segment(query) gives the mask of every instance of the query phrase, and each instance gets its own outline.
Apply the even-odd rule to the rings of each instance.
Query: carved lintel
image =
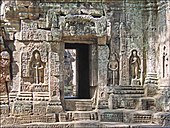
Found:
[[[77,15],[73,16],[70,17],[70,16],[65,17],[64,27],[63,32],[64,35],[62,36],[82,36],[86,35],[87,36],[91,35],[98,37],[102,37],[106,36],[111,33],[107,33],[107,29],[109,31],[110,26],[107,26],[107,21],[105,17],[97,18],[93,18],[92,16],[88,15]]]

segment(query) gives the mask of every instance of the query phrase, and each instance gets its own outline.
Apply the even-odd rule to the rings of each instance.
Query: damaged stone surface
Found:
[[[0,123],[2,127],[15,127],[19,126],[24,127],[122,127],[157,127],[163,126],[170,127],[170,92],[170,9],[170,1],[157,0],[159,1],[143,0],[138,1],[134,0],[123,1],[121,0],[60,0],[28,0],[24,1],[20,0],[1,0],[0,37],[0,114],[1,118]],[[66,57],[65,50],[75,49],[75,61],[71,60],[72,55]],[[66,97],[64,89],[67,82],[69,91],[76,92],[74,96]],[[69,70],[66,71],[66,59],[70,60],[69,65]],[[73,74],[76,74],[75,87],[73,87]],[[76,62],[74,71],[71,63]],[[71,76],[69,79],[65,78]]]

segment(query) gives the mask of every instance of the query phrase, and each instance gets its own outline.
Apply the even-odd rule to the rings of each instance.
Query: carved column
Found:
[[[126,27],[125,23],[122,22],[120,25],[120,71],[119,69],[120,73],[120,79],[119,84],[123,86],[125,86],[129,84],[128,71],[128,67],[130,66],[128,66],[127,51],[127,43],[126,36],[127,34]]]
[[[0,37],[0,117],[7,116],[8,116],[10,108],[9,97],[9,93],[10,89],[9,85],[10,79],[10,55],[6,49],[5,48],[3,40],[1,36]]]
[[[150,73],[156,73],[156,52],[155,48],[156,40],[156,22],[155,24],[156,18],[156,12],[154,10],[150,10],[149,15],[149,19],[148,23],[149,21],[148,36],[148,57],[147,55],[148,60],[147,65],[148,65],[147,72]]]
[[[61,112],[62,110],[61,102],[62,102],[60,98],[61,97],[60,90],[61,90],[60,85],[60,66],[59,57],[59,53],[55,52],[50,52],[50,70],[49,68],[50,74],[50,97],[49,101],[50,101],[47,107],[47,111],[48,113],[52,113]]]
[[[109,49],[107,45],[103,46],[98,46],[98,75],[99,91],[99,106],[97,107],[102,108],[106,107],[108,106],[104,106],[106,105],[105,102],[107,102],[107,75],[108,65],[109,59],[108,61],[109,55]]]
[[[145,82],[146,88],[145,93],[148,97],[149,95],[152,96],[155,94],[156,94],[157,86],[156,88],[157,83],[157,79],[156,62],[156,48],[155,44],[156,46],[157,36],[156,38],[157,30],[156,22],[157,16],[157,11],[155,5],[157,3],[152,3],[154,4],[150,4],[151,7],[149,11],[148,28],[148,45],[147,62],[147,76],[145,80]]]

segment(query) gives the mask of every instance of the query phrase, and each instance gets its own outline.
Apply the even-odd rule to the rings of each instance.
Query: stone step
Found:
[[[116,90],[112,92],[115,94],[144,94],[144,90]]]
[[[66,110],[73,111],[91,111],[92,109],[92,100],[90,99],[65,99],[66,109]]]
[[[143,86],[118,86],[113,88],[116,90],[143,90],[144,89]]]
[[[98,116],[98,112],[94,111],[66,111],[65,113],[61,113],[59,114],[59,118],[60,122],[77,121],[88,120],[98,120],[99,119]]]
[[[117,94],[111,94],[111,96],[115,96],[113,97],[117,96],[121,97],[120,96],[123,98],[127,98],[125,99],[130,98],[140,98],[146,96],[143,94],[130,94],[126,93],[122,94],[124,93],[121,93]]]
[[[132,95],[130,94],[135,95],[138,94],[136,95],[141,94],[143,95],[144,93],[144,88],[141,86],[117,86],[119,87],[114,87],[113,92],[113,94],[129,94]]]

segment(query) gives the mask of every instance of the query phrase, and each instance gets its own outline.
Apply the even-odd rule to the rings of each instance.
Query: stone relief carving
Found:
[[[33,79],[33,83],[40,84],[40,83],[44,83],[44,74],[45,62],[42,61],[41,58],[40,52],[37,50],[35,50],[32,54],[31,60],[29,65],[30,77],[34,78]]]
[[[105,86],[107,82],[107,69],[108,71],[107,67],[109,60],[108,61],[109,55],[109,49],[107,45],[105,46],[98,46],[98,52],[99,50],[98,54],[98,58],[99,56],[98,61],[99,59],[98,63],[99,63],[98,67],[100,80],[99,81],[101,82],[102,86]]]
[[[60,97],[59,90],[59,83],[60,79],[59,81],[60,73],[60,66],[59,57],[58,53],[51,52],[50,67],[52,68],[50,69],[51,75],[51,81],[52,79],[51,86],[51,92],[52,96],[55,96]]]
[[[66,36],[69,35],[67,36],[72,35],[70,36],[76,35],[91,34],[96,34],[95,28],[95,24],[94,22],[90,22],[89,20],[89,22],[85,21],[67,21],[65,25],[66,26],[65,29],[66,33],[64,33]]]
[[[121,22],[120,25],[119,30],[120,28],[119,32],[120,36],[120,41],[121,47],[120,45],[120,50],[123,54],[125,52],[126,54],[127,50],[127,43],[126,39],[127,35],[127,27],[125,23],[123,22]]]
[[[14,111],[15,115],[28,115],[32,114],[32,107],[33,109],[32,104],[31,102],[23,102],[25,101],[21,102],[23,101],[18,101],[14,108]]]
[[[8,83],[10,80],[10,54],[5,50],[2,40],[0,40],[1,41],[0,44],[0,95],[7,95],[9,90]]]
[[[98,103],[98,107],[101,108],[106,108],[108,105],[108,103],[106,99],[108,95],[107,93],[108,93],[107,81],[108,65],[109,59],[108,61],[109,55],[109,49],[107,45],[103,46],[98,46],[98,74],[99,72],[98,76],[99,80],[98,80],[100,84],[99,88],[98,92],[99,90],[99,98],[101,99],[97,99],[101,102]]]
[[[59,74],[59,65],[60,67],[59,62],[59,57],[58,53],[51,52],[51,75],[58,76]]]
[[[35,21],[31,22],[26,20],[22,20],[21,23],[21,31],[19,35],[19,38],[17,39],[22,40],[40,40],[42,41],[47,39],[48,40],[53,38],[49,36],[51,36],[51,32],[49,30],[39,29],[38,28],[38,22]]]
[[[57,10],[52,9],[48,11],[46,17],[46,27],[49,28],[53,27],[54,28],[59,28],[59,15],[57,11]]]
[[[117,59],[116,54],[111,54],[110,57],[108,66],[109,70],[109,75],[108,73],[109,77],[108,75],[109,82],[108,80],[109,84],[114,85],[112,86],[118,85],[119,75],[118,77],[119,64]]]
[[[31,83],[27,82],[23,83],[22,82],[21,91],[24,92],[29,92],[33,91],[33,85],[32,87]]]
[[[76,83],[73,84],[74,79],[74,75],[75,67],[74,68],[73,64],[76,60],[76,52],[72,50],[69,49],[68,51],[66,48],[64,55],[65,60],[64,61],[64,65],[65,73],[64,71],[65,78],[64,83],[65,87],[64,92],[65,92],[65,96],[75,96],[76,94],[77,89],[76,84]]]
[[[33,74],[33,66],[32,68],[31,63],[34,63],[35,57],[34,52],[37,51],[39,52],[40,56],[40,57],[38,57],[38,54],[37,55],[38,58],[41,58],[40,63],[42,64],[43,68],[41,71],[43,71],[44,76],[43,81],[44,81],[43,83],[47,84],[49,78],[48,75],[48,69],[47,67],[49,66],[48,61],[48,57],[49,45],[46,43],[42,43],[44,44],[40,43],[35,44],[33,43],[28,43],[30,44],[26,47],[24,47],[22,48],[21,57],[21,76],[23,83],[22,85],[25,86],[23,85],[28,85],[27,81],[28,82],[30,82],[29,84],[33,83],[36,83],[33,78],[31,78]],[[25,88],[24,86],[23,88]],[[35,69],[34,70],[35,72]],[[42,84],[42,81],[41,82]]]
[[[22,63],[21,67],[22,75],[21,73],[22,77],[29,77],[29,73],[28,68],[29,64],[28,59],[29,61],[28,52],[22,52],[21,55],[21,63]]]
[[[146,62],[150,62],[144,66],[149,67],[146,73],[152,72],[148,76],[148,84],[157,84],[156,72],[158,72],[157,66],[162,63],[162,65],[160,73],[163,78],[169,78],[169,53],[167,49],[170,42],[160,55],[157,54],[154,48],[158,41],[155,35],[160,34],[156,32],[156,17],[160,15],[160,22],[164,22],[167,14],[166,8],[160,8],[164,3],[147,2],[146,8],[149,9],[149,14],[145,15],[145,4],[137,3],[139,8],[141,9],[135,8],[135,2],[131,3],[125,2],[119,9],[119,2],[108,3],[104,4],[98,1],[92,3],[86,2],[83,6],[82,3],[67,3],[69,0],[64,0],[60,3],[54,3],[58,0],[43,0],[33,3],[39,6],[43,6],[44,10],[38,11],[40,7],[30,5],[29,1],[25,1],[21,5],[19,0],[10,2],[10,6],[4,4],[5,0],[1,2],[3,7],[1,10],[6,12],[1,15],[5,20],[5,24],[1,18],[0,22],[2,26],[6,27],[5,30],[16,31],[14,32],[21,31],[19,33],[21,44],[27,46],[20,52],[16,45],[16,52],[21,53],[21,59],[15,60],[21,70],[16,71],[19,75],[13,75],[14,79],[21,75],[21,81],[19,78],[21,85],[21,91],[15,95],[27,94],[26,95],[39,92],[49,93],[49,84],[50,86],[51,94],[54,96],[59,97],[60,88],[59,86],[61,77],[58,76],[64,74],[60,68],[60,59],[58,53],[53,53],[45,46],[45,42],[40,46],[38,41],[48,41],[61,40],[60,36],[64,33],[67,36],[78,36],[82,39],[84,35],[88,37],[94,35],[96,38],[105,35],[109,35],[110,31],[106,26],[105,16],[108,18],[107,10],[111,12],[110,17],[113,22],[112,26],[114,38],[110,54],[114,52],[118,53],[120,49],[120,66],[116,62],[112,64],[112,60],[108,63],[108,49],[103,46],[99,46],[96,50],[96,55],[94,59],[98,65],[93,64],[97,73],[93,76],[97,78],[94,86],[99,85],[99,90],[101,90],[99,99],[106,99],[101,104],[107,108],[107,98],[105,95],[108,91],[106,86],[108,65],[110,65],[111,73],[117,75],[117,65],[120,73],[120,86],[118,86],[117,92],[113,94],[113,108],[126,108],[122,112],[117,111],[114,113],[107,112],[102,114],[96,112],[96,116],[101,116],[101,120],[106,121],[124,122],[125,118],[127,118],[128,122],[144,122],[155,122],[152,120],[153,114],[151,113],[132,113],[127,111],[126,109],[135,109],[136,104],[136,100],[140,99],[132,96],[143,96],[143,87],[134,87],[129,85],[131,81],[140,78],[140,60],[143,61],[142,54],[135,57],[131,53],[131,58],[128,59],[130,49],[136,48],[136,52],[141,53],[141,49],[136,45],[141,43],[143,38],[149,44],[149,50],[143,53],[143,54],[148,53],[148,58],[146,58]],[[3,118],[5,126],[7,124],[29,123],[26,126],[33,122],[56,122],[58,113],[52,106],[57,106],[55,101],[47,105],[51,107],[50,114],[46,113],[47,103],[46,101],[49,101],[49,94],[46,98],[37,96],[36,102],[41,101],[36,105],[32,102],[23,102],[27,97],[22,97],[23,99],[19,103],[17,98],[18,105],[14,106],[17,111],[18,116],[12,116],[7,118]],[[8,83],[9,63],[2,63],[12,58],[7,57],[9,53],[4,50],[0,50],[0,79],[0,84]],[[154,87],[155,85],[149,89],[147,97],[153,97],[153,99],[147,99],[141,100],[143,106],[142,110],[152,110],[152,106],[154,106],[154,96],[157,89]],[[158,30],[161,34],[164,33],[169,34],[169,29],[166,28],[166,21],[164,25],[158,21]],[[75,116],[71,115],[70,118],[76,119],[80,120],[84,118],[90,118],[83,112]],[[169,99],[169,90],[167,90],[167,94],[165,94],[166,109],[159,111],[169,110],[170,103]],[[129,31],[133,34],[128,36],[127,23],[130,18],[130,26],[136,31]],[[0,104],[2,115],[9,114],[8,110]],[[31,58],[36,54],[33,54],[35,50],[39,51],[37,58],[39,55],[40,61]],[[119,22],[121,21],[122,15],[128,19],[119,26]],[[18,43],[16,38],[13,38],[12,33],[7,31],[7,35],[10,34],[10,40],[14,40]],[[30,72],[34,72],[32,83],[26,80],[31,77]],[[115,77],[109,76],[112,80],[110,83],[114,85],[118,81],[114,81]],[[149,30],[145,30],[148,26],[148,25],[144,26],[148,19],[149,24]],[[157,65],[157,56],[162,61]],[[13,58],[18,58],[17,54],[13,53]],[[39,27],[42,23],[40,20],[44,21],[43,27]],[[161,9],[155,14],[151,12],[157,12],[157,7]],[[153,10],[149,7],[157,5]],[[60,22],[64,22],[64,25],[60,27]],[[32,115],[32,109],[34,109],[34,111],[36,115]],[[49,126],[60,126],[59,124],[55,125],[55,123]],[[118,23],[118,25],[113,25],[116,20]],[[39,18],[39,14],[42,19],[34,21]],[[63,51],[61,47],[56,50]],[[63,27],[63,32],[58,29]],[[29,67],[29,63],[35,63]],[[16,68],[12,67],[12,73]],[[169,38],[162,37],[166,40],[169,40]],[[18,84],[13,82],[14,87]],[[167,7],[169,7],[169,3],[166,3]],[[91,119],[96,117],[91,115]],[[25,43],[26,39],[30,42]],[[30,86],[36,83],[38,83],[34,86]],[[65,116],[66,120],[67,121],[68,116]],[[30,40],[36,41],[31,43]],[[68,15],[71,17],[69,21]],[[41,104],[43,100],[45,104]],[[159,24],[161,28],[159,31]],[[51,85],[55,87],[54,90]],[[39,115],[40,114],[44,114],[44,116]],[[63,19],[60,21],[61,16]],[[169,117],[166,118],[167,122]],[[90,14],[93,17],[89,17]],[[83,18],[87,16],[89,18]],[[129,86],[123,86],[128,84]],[[132,118],[128,116],[134,116]],[[73,123],[71,126],[75,126]],[[43,82],[43,84],[38,84]]]
[[[131,55],[129,59],[129,78],[130,78],[129,82],[132,83],[130,82],[134,79],[139,79],[140,77],[141,68],[140,70],[141,65],[141,61],[137,53],[137,50],[132,50]]]
[[[106,35],[107,27],[107,22],[105,18],[103,17],[96,19],[89,15],[81,15],[69,16],[69,15],[65,17],[64,30],[64,36],[68,36],[81,35],[91,35],[104,36],[105,33]],[[108,30],[109,28],[111,26],[108,26]]]
[[[112,27],[112,31],[110,45],[110,49],[111,53],[115,53],[114,52],[118,55],[120,50],[120,43],[119,30],[120,32],[119,26],[120,28],[119,22],[114,22],[116,23],[111,23],[113,24]]]
[[[120,34],[120,83],[119,81],[120,85],[126,85],[130,84],[128,82],[128,67],[127,52],[127,42],[126,38],[127,34],[126,27],[125,23],[122,22],[120,25],[120,28],[119,26],[120,32],[119,30]]]

